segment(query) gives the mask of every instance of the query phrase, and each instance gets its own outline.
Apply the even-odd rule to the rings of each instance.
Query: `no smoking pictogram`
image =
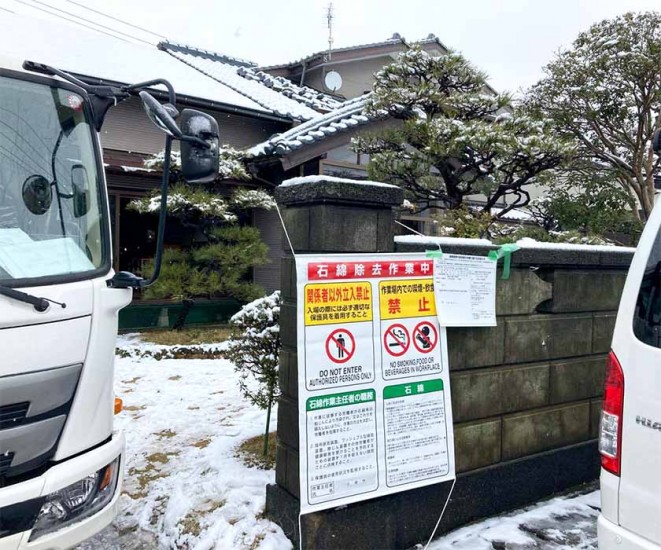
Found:
[[[438,341],[438,332],[435,326],[431,323],[427,321],[422,322],[417,324],[413,331],[413,344],[418,351],[422,353],[429,353],[434,350]]]
[[[410,345],[410,336],[406,327],[402,324],[396,323],[397,324],[390,325],[384,334],[383,339],[384,346],[388,354],[397,357],[402,356],[408,349]]]
[[[325,345],[326,353],[329,359],[335,363],[341,364],[347,362],[353,357],[356,348],[355,341],[353,334],[347,330],[342,329],[335,330],[327,337]]]

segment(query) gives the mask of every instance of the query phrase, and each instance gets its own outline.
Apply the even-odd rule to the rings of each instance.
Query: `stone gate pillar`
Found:
[[[275,195],[296,254],[355,253],[381,253],[394,251],[394,207],[402,205],[403,193],[399,188],[369,182],[319,181],[318,177],[312,181],[277,187]],[[278,411],[278,435],[276,473],[276,484],[267,487],[266,514],[281,526],[291,540],[298,545],[299,481],[298,383],[297,356],[296,273],[294,260],[285,239],[285,257],[282,261],[281,284],[283,302],[281,312],[281,337],[283,346],[280,365],[280,385],[282,393]],[[330,510],[303,516],[303,548],[372,548],[396,545],[391,532],[385,537],[385,497],[352,505],[340,510]]]

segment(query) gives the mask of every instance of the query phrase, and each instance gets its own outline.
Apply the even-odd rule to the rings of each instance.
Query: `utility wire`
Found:
[[[32,9],[34,9],[73,23],[83,27],[87,28],[96,32],[101,33],[119,40],[129,43],[129,41],[117,36],[85,24],[70,18],[51,12],[28,3],[23,0],[13,0]]]
[[[74,13],[69,12],[56,7],[49,4],[40,0],[29,0],[32,2],[43,6],[56,11],[97,26],[112,32],[129,38],[135,40],[142,42],[151,46],[155,45],[148,41],[123,32],[94,21],[85,18]]]
[[[142,42],[152,47],[155,45],[150,42],[107,26],[85,18],[78,15],[37,0],[29,0],[32,2],[54,11],[62,13],[74,18],[76,20],[80,20],[107,30],[114,34],[104,33],[116,38],[121,39],[117,34],[124,36],[132,40]],[[99,32],[103,32],[101,30],[67,18],[35,6],[30,6],[35,9],[39,9],[45,12],[73,22]]]
[[[69,3],[70,3],[97,14],[128,26],[163,39],[167,40],[167,37],[158,33],[149,30],[137,25],[130,23],[126,21],[110,15],[101,11],[91,8],[73,0],[64,0]]]
[[[0,10],[14,14],[16,13],[6,8],[0,6]]]

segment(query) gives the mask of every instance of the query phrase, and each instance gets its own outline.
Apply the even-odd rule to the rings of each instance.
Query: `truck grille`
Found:
[[[7,453],[9,454],[0,455],[0,475],[2,475],[5,471],[9,469],[11,463],[14,456],[14,453]]]
[[[26,402],[17,403],[3,406],[0,407],[0,429],[10,428],[18,424],[26,418],[30,403],[26,401]],[[3,459],[0,456],[0,461]]]
[[[72,403],[82,368],[81,364],[55,368],[0,377],[0,488],[19,482],[43,470],[54,453]]]

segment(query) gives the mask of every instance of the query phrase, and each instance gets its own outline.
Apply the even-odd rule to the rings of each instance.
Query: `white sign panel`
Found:
[[[439,258],[434,259],[434,280],[435,298],[438,309],[438,317],[440,325],[446,327],[496,326],[496,278],[497,262],[487,257],[449,254],[444,254]]]
[[[297,256],[300,469],[301,513],[307,513],[450,480],[455,476],[451,402],[445,329],[439,326],[434,298],[433,261],[419,254],[393,254],[389,255]]]

